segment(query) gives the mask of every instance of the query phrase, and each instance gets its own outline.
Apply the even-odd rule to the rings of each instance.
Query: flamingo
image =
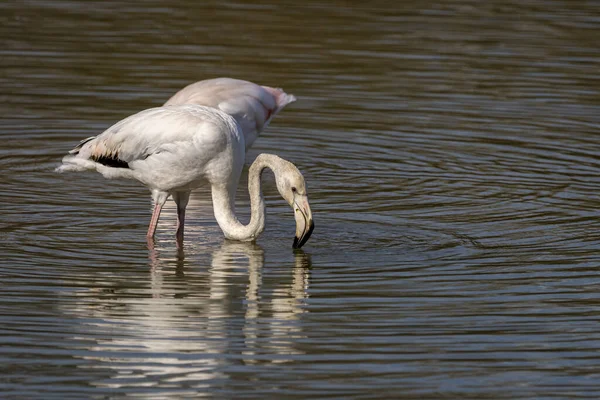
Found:
[[[154,207],[147,233],[148,244],[154,237],[161,209],[170,195],[177,205],[177,222],[176,237],[178,246],[182,245],[186,207],[192,190],[208,182],[211,186],[214,214],[218,223],[226,238],[241,241],[254,241],[265,228],[265,205],[260,182],[262,172],[269,167],[274,173],[278,191],[293,209],[296,223],[296,234],[292,247],[301,248],[311,236],[314,226],[304,178],[295,165],[273,154],[261,153],[250,166],[248,184],[251,207],[251,218],[247,226],[240,223],[235,214],[235,195],[245,159],[245,138],[235,119],[217,108],[187,104],[185,105],[153,108],[139,112],[117,123],[99,135],[82,141],[64,157],[60,166],[56,168],[56,172],[95,170],[107,178],[125,178],[137,180],[149,188],[152,194]]]
[[[286,93],[281,89],[263,86],[247,81],[229,78],[216,78],[201,81],[188,85],[172,96],[164,105],[166,106],[188,104],[195,104],[217,108],[233,116],[240,126],[244,136],[246,150],[251,146],[258,136],[268,125],[274,116],[290,103],[296,101],[295,96]]]

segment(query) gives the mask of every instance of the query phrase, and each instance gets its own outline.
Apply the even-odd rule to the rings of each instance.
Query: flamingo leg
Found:
[[[154,208],[153,212],[146,237],[148,242],[152,240],[155,234],[159,219],[161,211],[170,193],[157,190],[152,190],[152,196],[154,203]]]
[[[163,204],[157,203],[156,202],[153,212],[146,237],[149,240],[153,238],[157,227],[159,218],[162,208]]]
[[[177,222],[176,239],[178,247],[181,247],[183,243],[184,232],[185,214],[186,208],[189,201],[190,192],[173,192],[173,198],[177,205]]]

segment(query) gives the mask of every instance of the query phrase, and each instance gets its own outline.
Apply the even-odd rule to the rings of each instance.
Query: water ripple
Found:
[[[597,219],[600,160],[598,98],[597,3],[558,0],[542,4],[441,2],[423,7],[415,2],[340,7],[321,3],[252,5],[233,2],[146,2],[145,7],[113,1],[67,2],[0,3],[1,110],[0,187],[2,217],[0,221],[0,331],[2,391],[6,398],[167,397],[305,398],[316,397],[376,399],[393,393],[399,398],[596,398],[598,354],[599,232]],[[316,228],[304,251],[293,252],[294,216],[277,192],[271,175],[266,175],[267,229],[255,244],[226,242],[214,219],[209,193],[199,189],[190,202],[184,251],[174,246],[175,206],[167,202],[154,249],[148,250],[144,237],[151,211],[149,191],[135,182],[107,181],[96,174],[60,175],[53,172],[63,155],[79,140],[99,133],[115,122],[144,108],[160,105],[178,89],[195,80],[217,76],[233,76],[283,88],[300,99],[281,112],[249,153],[248,162],[262,152],[276,153],[295,162],[306,177]],[[248,194],[240,190],[237,210],[245,222],[249,215]]]

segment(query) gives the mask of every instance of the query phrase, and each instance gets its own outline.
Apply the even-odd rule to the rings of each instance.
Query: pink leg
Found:
[[[154,237],[158,222],[161,211],[163,204],[157,203],[156,203],[154,207],[154,209],[149,226],[146,238],[149,240]]]
[[[178,242],[182,242],[183,241],[184,231],[185,213],[185,209],[179,210],[178,208],[178,217],[176,234],[176,238]]]
[[[184,233],[185,213],[188,202],[190,196],[190,192],[177,192],[173,194],[173,198],[177,205],[177,223],[176,238],[177,246],[181,247],[183,243]]]

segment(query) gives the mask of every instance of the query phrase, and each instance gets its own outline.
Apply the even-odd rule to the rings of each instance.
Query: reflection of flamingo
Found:
[[[66,317],[74,321],[71,339],[80,346],[74,358],[80,368],[88,373],[90,385],[115,391],[126,389],[130,391],[156,389],[168,392],[188,387],[192,396],[197,394],[200,386],[207,393],[214,393],[213,385],[220,385],[227,376],[228,370],[242,362],[248,364],[281,363],[298,359],[305,351],[296,344],[307,337],[307,325],[301,315],[309,311],[305,306],[309,294],[311,259],[301,250],[294,252],[294,260],[284,261],[275,253],[271,258],[258,243],[225,241],[211,249],[212,257],[206,266],[207,246],[197,246],[198,252],[190,251],[173,259],[170,248],[162,258],[157,250],[156,260],[151,260],[150,274],[141,276],[131,286],[131,276],[114,275],[105,286],[90,288],[85,284],[70,294],[75,301],[64,302],[67,296],[59,296],[57,304]],[[277,273],[277,279],[272,279],[273,268],[264,268],[267,259],[274,261],[286,274]],[[178,388],[173,389],[173,382],[181,383]],[[77,361],[81,356],[86,362]]]
[[[148,241],[153,238],[162,207],[171,194],[177,205],[178,223],[176,238],[178,245],[182,243],[186,208],[192,190],[202,185],[207,181],[211,184],[214,212],[217,221],[227,238],[244,241],[253,241],[263,231],[265,224],[265,205],[261,190],[260,177],[264,169],[269,168],[274,172],[278,190],[282,196],[295,211],[296,229],[295,248],[299,248],[308,240],[314,227],[303,176],[293,164],[274,155],[260,154],[250,167],[248,184],[251,203],[251,218],[248,225],[241,224],[235,214],[234,198],[245,159],[245,139],[235,120],[226,113],[214,108],[189,104],[180,106],[160,107],[139,112],[117,123],[98,136],[84,140],[63,158],[63,165],[57,168],[58,172],[69,171],[96,170],[107,178],[126,178],[139,180],[150,189],[155,206],[147,234]]]
[[[209,289],[211,299],[219,301],[214,304],[223,304],[230,295],[232,280],[247,257],[248,263],[248,282],[245,290],[243,335],[245,348],[243,352],[244,363],[253,364],[259,362],[259,354],[281,354],[278,358],[271,360],[275,363],[289,362],[295,354],[303,354],[294,345],[297,339],[305,337],[299,315],[306,312],[305,303],[308,296],[311,264],[310,256],[300,250],[294,251],[294,264],[291,282],[282,277],[276,280],[276,286],[269,291],[271,285],[263,283],[265,252],[259,245],[252,243],[229,242],[225,241],[221,247],[213,252]],[[270,318],[260,318],[268,313],[272,314]]]
[[[283,90],[266,86],[261,86],[247,81],[229,78],[217,78],[200,81],[189,85],[179,91],[166,102],[165,106],[173,105],[192,104],[207,106],[217,108],[233,116],[241,127],[245,140],[245,148],[248,149],[253,143],[261,132],[266,128],[273,117],[287,105],[296,100],[295,96],[286,94]]]

